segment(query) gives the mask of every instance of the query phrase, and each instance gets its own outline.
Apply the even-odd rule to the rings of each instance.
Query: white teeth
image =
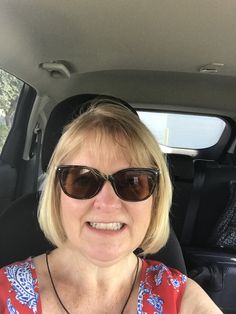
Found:
[[[116,223],[118,222],[112,223],[103,223],[89,222],[90,226],[96,229],[105,230],[120,230],[122,228],[123,224],[121,223]]]

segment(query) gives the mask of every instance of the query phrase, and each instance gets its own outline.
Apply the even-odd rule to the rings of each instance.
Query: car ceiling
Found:
[[[199,111],[229,115],[234,117],[236,93],[235,89],[236,77],[235,45],[234,34],[236,27],[236,2],[227,0],[177,0],[124,0],[114,1],[102,0],[96,1],[80,0],[76,1],[70,0],[31,1],[27,0],[0,0],[0,22],[1,32],[0,67],[14,74],[36,88],[40,95],[47,95],[56,101],[79,92],[111,93],[137,103],[168,105],[170,109],[178,106],[178,110]],[[68,67],[71,77],[67,79],[50,77],[49,73],[40,67],[40,63],[59,61]],[[200,67],[205,66],[218,72],[213,74],[199,73]]]

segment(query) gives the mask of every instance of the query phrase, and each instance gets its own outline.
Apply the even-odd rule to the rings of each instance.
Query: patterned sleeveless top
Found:
[[[173,314],[178,313],[186,282],[187,277],[175,269],[169,268],[160,262],[143,259],[137,303],[137,314]],[[40,297],[40,292],[35,267],[31,258],[28,258],[27,260],[11,264],[0,269],[0,314],[42,314],[42,311]]]

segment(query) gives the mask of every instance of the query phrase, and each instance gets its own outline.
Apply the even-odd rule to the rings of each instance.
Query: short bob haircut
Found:
[[[168,239],[170,230],[169,223],[169,211],[172,199],[172,188],[168,170],[164,157],[155,138],[149,130],[134,113],[122,105],[103,103],[96,104],[96,100],[86,112],[81,115],[71,122],[65,129],[55,149],[49,164],[47,175],[40,201],[38,216],[40,226],[45,235],[50,242],[57,247],[60,247],[67,239],[62,223],[60,213],[60,193],[62,193],[56,173],[56,169],[59,165],[66,164],[67,159],[77,154],[84,145],[90,145],[109,142],[108,144],[112,143],[111,151],[115,154],[121,151],[128,160],[132,167],[158,167],[160,171],[158,188],[154,191],[153,198],[153,205],[150,223],[146,234],[142,242],[139,247],[143,250],[143,255],[157,252],[165,245]]]

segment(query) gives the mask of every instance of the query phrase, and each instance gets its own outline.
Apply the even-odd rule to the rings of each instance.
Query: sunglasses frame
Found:
[[[152,195],[157,185],[160,172],[161,171],[157,168],[127,168],[120,170],[116,172],[111,175],[107,175],[94,168],[86,166],[76,165],[61,165],[57,167],[56,168],[56,173],[58,180],[59,180],[62,191],[68,196],[72,198],[77,199],[83,200],[90,199],[94,197],[100,192],[106,181],[110,182],[112,186],[114,191],[119,198],[125,201],[134,202],[144,201]],[[128,200],[121,196],[117,190],[116,184],[114,176],[118,174],[129,171],[135,171],[146,172],[150,173],[155,176],[154,177],[155,181],[149,193],[145,198],[138,200]],[[73,168],[84,168],[92,171],[97,176],[101,179],[102,179],[100,185],[99,183],[98,188],[95,193],[93,193],[90,197],[86,197],[82,198],[74,196],[69,193],[66,190],[63,183],[62,175],[64,170],[67,169],[71,169]]]

